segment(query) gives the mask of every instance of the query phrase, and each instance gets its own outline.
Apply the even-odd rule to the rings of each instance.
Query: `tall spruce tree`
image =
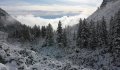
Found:
[[[112,53],[114,58],[113,59],[114,63],[118,68],[120,66],[119,62],[120,64],[120,11],[117,12],[119,13],[116,13],[114,17],[112,25],[113,24],[114,24],[113,28],[113,32],[115,32],[111,35],[113,36],[112,39],[113,37],[112,42],[112,46],[111,50],[112,48]]]
[[[64,47],[68,46],[68,40],[67,42],[68,38],[67,40],[67,34],[65,33],[67,33],[65,29],[64,28],[63,35],[63,41],[62,42]]]
[[[73,40],[76,41],[76,32],[74,30],[73,36]]]
[[[45,38],[46,36],[46,27],[44,26],[42,26],[41,30],[42,38]]]
[[[56,41],[57,41],[59,47],[64,45],[63,44],[63,42],[62,44],[63,38],[63,31],[61,21],[59,21],[57,31],[57,37]]]
[[[83,22],[83,27],[82,25],[83,28],[81,34],[82,32],[82,37],[81,35],[82,41],[82,46],[80,47],[87,48],[89,47],[89,32],[88,25],[86,19],[84,19]]]
[[[90,33],[89,36],[89,46],[91,49],[95,49],[97,46],[98,42],[97,37],[97,33],[95,25],[95,22],[91,20],[89,28]]]
[[[48,24],[46,31],[46,45],[48,46],[52,46],[54,43],[54,37],[53,39],[54,36],[53,29],[51,24]]]
[[[103,17],[100,24],[100,32],[99,30],[100,34],[99,32],[100,36],[100,45],[103,46],[107,46],[108,42],[108,33],[106,23],[105,18]]]
[[[88,48],[89,44],[88,40],[89,42],[89,31],[86,20],[85,18],[81,24],[81,19],[80,21],[78,31],[78,33],[77,36],[78,34],[77,39],[77,45],[81,48]]]
[[[30,41],[31,39],[31,37],[29,29],[25,24],[24,27],[21,32],[22,34],[21,38],[23,42],[24,41]]]
[[[34,38],[39,38],[41,35],[41,31],[39,26],[35,25],[34,25],[32,29],[32,33],[34,36]]]
[[[114,42],[113,44],[114,36],[114,18],[112,16],[110,21],[109,28],[109,39],[108,39],[109,51],[112,52],[112,49],[114,45],[113,46]]]
[[[114,23],[114,27],[113,28],[114,32],[113,37],[114,37],[113,42],[114,49],[115,48],[118,50],[120,50],[120,11],[117,11],[119,12],[115,14],[114,18],[114,22],[112,23]]]
[[[81,45],[81,37],[82,27],[82,23],[83,23],[81,18],[78,25],[77,36],[76,40],[76,44],[79,48]]]
[[[100,21],[95,22],[97,23],[96,28],[95,27],[96,31],[97,43],[97,47],[101,47],[101,37],[100,33],[101,29],[101,25]]]

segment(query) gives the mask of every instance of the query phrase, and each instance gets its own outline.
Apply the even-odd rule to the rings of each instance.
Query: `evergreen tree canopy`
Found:
[[[59,21],[57,31],[57,39],[56,40],[59,46],[60,46],[64,45],[62,44],[63,38],[63,31],[61,21]]]
[[[54,36],[53,29],[51,24],[48,24],[46,32],[46,45],[48,46],[52,46],[54,42],[54,37],[53,39]]]
[[[87,24],[86,19],[82,20],[84,21],[80,20],[79,25],[77,36],[77,45],[82,48],[87,48],[89,43],[88,40],[89,42],[89,30]]]

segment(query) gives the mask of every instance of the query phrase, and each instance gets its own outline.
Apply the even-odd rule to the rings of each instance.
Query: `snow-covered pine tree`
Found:
[[[68,46],[68,42],[67,39],[68,41],[66,31],[64,29],[63,34],[63,41],[62,42],[64,47]]]
[[[113,45],[112,50],[114,59],[113,60],[115,66],[119,67],[120,66],[119,62],[120,64],[120,11],[117,11],[119,12],[115,14],[113,22],[114,26],[113,29],[114,31],[112,45]]]
[[[73,41],[76,41],[76,32],[74,30],[73,37]]]
[[[91,22],[89,24],[89,32],[90,30],[89,38],[89,46],[91,49],[95,49],[97,47],[98,41],[97,37],[97,33],[95,25],[95,22],[91,20]]]
[[[112,52],[112,48],[115,46],[113,46],[114,34],[114,19],[115,18],[111,17],[109,27],[109,33],[108,37],[110,37],[108,39],[109,51]]]
[[[35,25],[34,25],[32,29],[32,32],[34,36],[34,38],[39,38],[41,35],[41,31],[39,26]]]
[[[100,24],[102,24],[98,21],[95,23],[97,24],[95,30],[96,28],[96,33],[97,43],[97,47],[101,47],[101,38],[100,33],[101,29],[100,31],[101,27]]]
[[[120,51],[120,10],[119,12],[115,14],[114,19],[114,27],[113,31],[114,29],[114,35],[113,33],[114,38],[113,43],[114,49],[115,47],[118,51],[118,48]]]
[[[59,21],[57,31],[57,37],[56,41],[57,41],[59,47],[63,46],[63,42],[62,44],[63,38],[63,31],[61,21]]]
[[[45,38],[46,36],[46,27],[44,26],[42,26],[41,30],[42,38]]]
[[[77,36],[78,34],[77,39],[77,45],[81,48],[88,48],[89,42],[88,43],[89,39],[89,31],[88,26],[85,18],[82,22],[82,25],[81,23],[81,19],[80,21],[78,31],[78,32]]]
[[[83,22],[83,27],[82,25],[83,28],[81,34],[82,32],[82,37],[81,35],[82,41],[82,45],[83,43],[82,47],[84,48],[88,48],[89,44],[89,30],[88,25],[86,19],[84,19]]]
[[[76,40],[76,44],[79,48],[81,45],[81,38],[82,26],[82,20],[81,18],[78,25],[77,36]]]
[[[49,23],[46,29],[46,45],[48,46],[52,46],[54,43],[54,37],[53,39],[54,35],[53,30],[51,23],[50,25]]]
[[[23,30],[20,32],[22,33],[21,40],[24,41],[30,41],[31,39],[30,35],[31,37],[29,29],[27,26],[24,26]]]
[[[101,25],[102,24],[101,26],[102,32],[101,36],[102,34],[101,38],[102,37],[103,44],[107,45],[108,43],[108,34],[106,21],[104,17],[102,19]]]
[[[99,25],[98,29],[99,28],[98,30],[99,34],[98,32],[99,36],[99,47],[103,47],[107,46],[108,34],[106,23],[104,16],[101,21],[98,23]]]

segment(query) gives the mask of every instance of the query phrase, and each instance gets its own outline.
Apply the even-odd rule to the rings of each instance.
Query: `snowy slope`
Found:
[[[9,70],[8,67],[1,63],[0,64],[0,70]]]
[[[88,18],[89,22],[91,20],[97,21],[102,20],[100,19],[104,16],[107,21],[109,21],[111,17],[111,16],[115,16],[113,15],[118,12],[119,9],[120,11],[120,0],[103,0],[103,4],[102,2],[101,7],[90,16]],[[105,4],[104,5],[104,3],[105,3]]]
[[[21,23],[19,22],[8,14],[6,11],[0,8],[0,23],[4,23],[2,24],[6,25],[12,24]]]
[[[69,61],[66,59],[63,61],[62,59],[61,61],[57,60],[54,58],[50,58],[49,56],[43,55],[39,53],[39,56],[38,53],[31,50],[20,48],[21,47],[20,44],[10,44],[6,42],[0,42],[0,70],[91,70],[93,69],[88,69],[81,66],[74,65]]]
[[[90,22],[92,20],[96,22],[102,19],[102,17],[105,17],[106,20],[109,24],[109,19],[110,21],[111,17],[115,15],[115,13],[117,13],[119,9],[120,11],[120,0],[103,0],[103,1],[99,9],[98,9],[86,19],[88,20],[86,21]],[[73,33],[76,29],[77,31],[78,25],[74,25],[72,28],[73,32],[72,30]]]

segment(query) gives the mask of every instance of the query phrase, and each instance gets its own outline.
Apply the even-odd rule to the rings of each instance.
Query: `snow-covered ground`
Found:
[[[0,63],[0,70],[91,70],[86,68],[85,68],[81,66],[75,65],[73,65],[70,61],[66,59],[67,60],[57,60],[56,58],[52,58],[48,56],[45,55],[47,54],[43,54],[39,53],[39,55],[37,52],[30,50],[24,49],[23,50],[19,44],[17,45],[18,44],[14,45],[16,44],[13,45],[6,42],[0,42],[0,60],[1,58]],[[47,50],[43,50],[46,51],[47,53]],[[50,52],[51,53],[49,50],[48,53]]]
[[[0,42],[0,70],[105,70],[119,70],[119,67],[116,67],[113,62],[113,55],[106,51],[108,49],[106,48],[97,48],[96,50],[80,49],[76,47],[74,48],[67,48],[61,49],[57,47],[43,47],[40,51],[39,53],[31,50],[21,48],[20,44],[10,44],[6,42]]]

